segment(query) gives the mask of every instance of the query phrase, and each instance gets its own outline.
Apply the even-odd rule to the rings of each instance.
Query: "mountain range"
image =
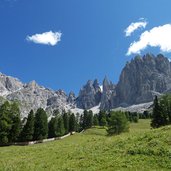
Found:
[[[120,75],[119,82],[116,84],[112,83],[107,77],[104,78],[102,86],[100,85],[97,79],[93,80],[88,80],[86,84],[80,89],[78,96],[75,96],[74,92],[70,92],[68,95],[62,90],[57,90],[57,91],[46,88],[37,84],[36,81],[32,81],[26,84],[21,82],[19,79],[0,73],[0,102],[2,103],[6,100],[14,101],[14,100],[19,102],[22,117],[25,117],[31,109],[35,110],[40,107],[44,108],[48,112],[49,116],[52,115],[54,110],[70,110],[75,113],[81,112],[85,109],[92,109],[96,111],[100,109],[106,109],[104,110],[112,109],[120,107],[125,108],[129,108],[133,105],[145,106],[142,105],[152,101],[155,95],[159,96],[164,93],[171,92],[171,63],[168,58],[161,54],[155,55],[149,53],[143,56],[138,55],[133,59],[131,61],[127,62]],[[148,107],[150,105],[145,105]]]

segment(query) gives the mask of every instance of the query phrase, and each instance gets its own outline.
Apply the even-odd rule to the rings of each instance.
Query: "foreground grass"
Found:
[[[171,170],[171,127],[167,126],[156,130],[150,130],[149,124],[149,120],[140,120],[139,124],[131,124],[130,131],[129,133],[125,133],[118,136],[108,137],[105,130],[101,128],[93,128],[88,130],[82,134],[77,134],[62,140],[41,144],[30,146],[22,146],[0,147],[0,170],[30,170],[41,170],[78,171],[99,171],[106,170],[110,171],[119,170],[151,170]]]

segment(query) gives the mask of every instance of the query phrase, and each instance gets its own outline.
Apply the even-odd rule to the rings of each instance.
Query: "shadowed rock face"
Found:
[[[98,81],[96,80],[92,81],[90,79],[84,87],[83,85],[83,87],[80,91],[78,97],[76,101],[77,105],[77,107],[84,109],[89,109],[99,104],[101,99],[101,91]]]
[[[169,58],[167,58],[160,54],[155,57],[155,56],[151,54],[147,54],[143,57],[137,56],[130,62],[126,64],[121,73],[119,81],[116,88],[116,92],[115,103],[112,107],[117,106],[122,104],[125,105],[139,104],[140,103],[149,102],[153,100],[154,95],[158,95],[170,89],[171,89],[171,65],[168,59]]]

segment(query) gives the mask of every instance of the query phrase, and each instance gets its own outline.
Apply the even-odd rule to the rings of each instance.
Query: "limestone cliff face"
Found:
[[[78,97],[76,101],[77,105],[78,108],[87,109],[89,109],[99,104],[101,100],[101,91],[98,81],[96,80],[93,81],[89,80],[86,85],[82,87],[79,93]]]
[[[122,70],[119,81],[116,87],[116,91],[115,102],[112,107],[119,105],[125,105],[125,106],[147,102],[149,102],[153,100],[154,95],[157,95],[171,89],[171,65],[168,59],[169,58],[167,58],[160,54],[155,57],[155,56],[151,54],[147,54],[143,57],[137,56],[134,59],[127,63],[123,70]]]
[[[6,76],[5,74],[0,73],[0,96],[5,96],[11,93],[12,92],[18,91],[18,90],[22,89],[24,85],[23,84],[22,82],[21,82],[16,78],[10,76]]]
[[[114,98],[116,93],[115,90],[115,86],[112,82],[107,79],[107,77],[105,77],[105,79],[103,81],[103,90],[101,100],[100,108],[103,109],[109,109],[113,106],[115,102],[113,100],[113,96]]]

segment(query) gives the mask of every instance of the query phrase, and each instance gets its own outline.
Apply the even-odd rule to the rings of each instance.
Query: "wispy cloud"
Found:
[[[171,52],[171,24],[167,24],[160,26],[152,28],[152,29],[141,34],[140,39],[138,41],[134,41],[134,42],[130,44],[130,46],[126,55],[136,54],[141,52],[141,51],[145,49],[149,46],[154,47],[159,47],[162,52]]]
[[[125,35],[126,37],[131,36],[132,33],[136,30],[140,28],[145,28],[147,24],[147,21],[143,20],[145,19],[143,18],[138,19],[141,21],[131,23],[125,30],[124,33],[125,31]]]
[[[26,37],[26,40],[29,41],[39,44],[51,45],[52,46],[56,45],[60,40],[61,42],[61,38],[62,34],[61,32],[56,32],[48,31],[50,32],[45,32],[40,34],[36,34],[29,36]]]

